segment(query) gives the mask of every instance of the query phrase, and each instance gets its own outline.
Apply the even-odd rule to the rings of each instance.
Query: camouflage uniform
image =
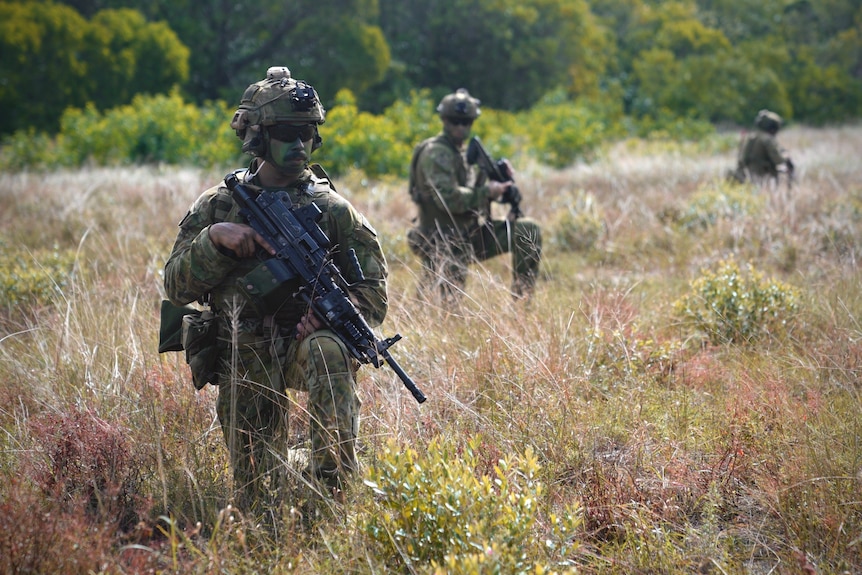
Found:
[[[339,485],[339,477],[357,468],[355,448],[360,404],[356,391],[357,365],[338,336],[323,328],[298,341],[295,327],[309,307],[295,295],[299,283],[287,282],[270,301],[280,302],[271,309],[261,310],[247,300],[237,282],[261,263],[257,258],[238,259],[220,249],[210,238],[209,227],[220,222],[245,223],[224,182],[202,193],[179,224],[180,230],[165,269],[165,290],[172,303],[182,305],[206,297],[218,318],[219,361],[217,371],[218,396],[217,412],[230,455],[241,507],[251,508],[261,504],[269,482],[274,489],[279,459],[285,455],[279,440],[286,424],[289,399],[286,388],[307,391],[311,441],[310,476],[333,486]],[[371,327],[381,324],[387,312],[387,265],[374,229],[352,205],[335,191],[322,169],[315,165],[304,168],[294,183],[285,188],[295,207],[315,203],[322,212],[320,226],[330,239],[334,262],[351,285],[349,294]],[[347,255],[353,248],[364,278],[357,277],[358,271]],[[247,184],[250,189],[262,189],[254,177]]]
[[[422,257],[427,277],[435,284],[439,284],[444,296],[450,296],[463,288],[466,281],[468,264],[472,261],[482,261],[504,253],[513,253],[513,294],[522,295],[532,292],[538,273],[542,249],[541,229],[537,223],[527,218],[519,218],[511,222],[487,219],[490,209],[489,190],[474,166],[468,166],[464,152],[444,132],[417,145],[411,172],[411,194],[418,207],[418,228],[411,232],[411,248]]]
[[[742,183],[748,179],[758,184],[770,179],[778,178],[779,167],[783,164],[791,169],[792,163],[786,152],[780,148],[776,139],[776,135],[781,126],[782,120],[780,116],[767,110],[762,110],[755,119],[756,132],[747,135],[741,145],[739,161],[733,178]]]

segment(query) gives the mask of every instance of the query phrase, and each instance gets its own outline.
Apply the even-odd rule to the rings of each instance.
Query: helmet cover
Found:
[[[463,88],[459,88],[456,92],[444,96],[437,107],[437,112],[441,118],[467,118],[474,120],[481,114],[480,105],[480,100],[472,97],[467,90]]]
[[[783,122],[782,118],[777,114],[768,110],[764,109],[760,110],[755,120],[755,125],[757,128],[770,133],[777,133],[781,127]]]
[[[315,89],[306,82],[292,78],[288,67],[276,66],[268,69],[266,78],[248,86],[234,115],[230,125],[243,142],[242,151],[257,156],[265,155],[265,145],[260,128],[282,123],[299,124],[323,124],[325,120],[325,111]]]

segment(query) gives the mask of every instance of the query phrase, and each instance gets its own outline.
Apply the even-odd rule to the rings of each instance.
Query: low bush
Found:
[[[433,564],[439,573],[544,573],[548,567],[533,564],[527,549],[543,548],[551,565],[563,562],[576,545],[574,535],[581,522],[579,509],[566,509],[562,515],[549,514],[549,531],[537,537],[537,521],[544,488],[538,478],[539,467],[536,456],[529,448],[522,455],[503,458],[493,467],[493,476],[479,475],[478,441],[472,440],[462,449],[432,440],[421,457],[415,451],[390,443],[369,471],[366,483],[375,491],[379,512],[370,514],[365,521],[364,530],[383,548],[381,552],[402,565]]]
[[[734,260],[723,260],[715,271],[706,270],[691,283],[692,292],[675,302],[676,312],[683,318],[683,322],[704,333],[713,345],[727,343],[744,344],[753,343],[759,340],[784,334],[788,331],[798,310],[800,296],[798,290],[777,280],[767,279],[751,265],[744,272]]]
[[[10,309],[19,305],[36,306],[48,303],[55,294],[66,286],[74,268],[75,260],[75,252],[70,250],[29,252],[22,249],[8,249],[0,239],[0,309]]]

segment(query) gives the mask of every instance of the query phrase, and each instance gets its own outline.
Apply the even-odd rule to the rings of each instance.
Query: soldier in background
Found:
[[[479,100],[473,97],[463,88],[443,98],[436,109],[442,121],[442,132],[416,146],[410,168],[410,194],[418,209],[418,226],[409,231],[408,240],[412,251],[422,258],[425,273],[421,289],[432,289],[436,286],[446,300],[453,301],[464,288],[469,264],[475,261],[482,261],[504,253],[512,252],[513,268],[512,294],[517,298],[528,298],[534,289],[541,257],[542,239],[539,224],[527,218],[496,220],[490,219],[490,202],[506,201],[506,195],[513,183],[489,180],[484,173],[467,163],[465,148],[473,123],[481,113]],[[511,177],[511,164],[507,168]]]
[[[245,222],[223,181],[202,193],[179,224],[179,233],[165,268],[165,288],[168,297],[175,306],[203,299],[215,314],[217,337],[207,353],[215,358],[211,368],[216,374],[195,373],[196,357],[189,360],[196,386],[201,387],[208,382],[218,385],[217,414],[228,447],[240,508],[260,516],[272,511],[273,500],[268,498],[279,486],[278,470],[285,460],[284,432],[288,409],[287,387],[307,392],[311,455],[306,473],[311,483],[341,497],[342,480],[357,469],[356,448],[360,402],[356,390],[357,364],[340,339],[324,326],[297,294],[298,280],[287,281],[262,309],[259,302],[251,301],[242,286],[261,280],[259,250],[274,254],[273,248]],[[253,157],[248,170],[237,171],[238,178],[251,190],[284,190],[297,208],[313,202],[323,211],[319,224],[330,240],[333,260],[350,284],[349,294],[371,327],[381,324],[387,312],[387,265],[374,228],[347,200],[338,194],[321,166],[309,163],[310,154],[322,144],[317,125],[324,124],[325,112],[313,87],[292,77],[287,67],[271,67],[265,79],[248,86],[230,125],[242,142],[242,150]],[[349,250],[354,250],[361,272],[351,262]],[[193,342],[183,341],[186,351],[197,348]]]
[[[742,183],[749,180],[756,184],[761,185],[770,180],[777,180],[779,173],[786,172],[790,178],[793,174],[794,166],[787,152],[778,145],[776,136],[782,125],[783,121],[778,114],[764,109],[759,112],[755,120],[756,132],[746,135],[741,143],[740,148],[737,169],[731,173],[731,177],[738,182]]]

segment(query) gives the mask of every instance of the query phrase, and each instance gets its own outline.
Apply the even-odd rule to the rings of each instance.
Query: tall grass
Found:
[[[15,299],[0,297],[0,572],[131,573],[490,573],[494,572],[671,573],[858,573],[862,568],[862,342],[862,299],[858,266],[862,244],[862,126],[823,129],[791,128],[779,136],[798,166],[797,180],[761,189],[727,187],[721,176],[734,162],[735,136],[718,136],[699,145],[636,141],[619,144],[594,161],[555,171],[529,164],[517,174],[526,213],[544,224],[547,241],[539,288],[530,303],[515,303],[509,295],[510,263],[503,257],[472,268],[462,303],[455,309],[418,295],[419,267],[404,239],[414,211],[402,180],[370,181],[357,171],[336,182],[338,189],[366,214],[379,233],[391,267],[391,308],[380,335],[403,334],[392,353],[430,398],[418,406],[388,368],[360,370],[362,476],[351,485],[346,504],[329,503],[310,515],[300,486],[290,486],[278,524],[262,528],[230,506],[231,474],[214,410],[215,388],[195,392],[180,354],[156,353],[162,269],[180,220],[197,194],[223,175],[188,169],[124,168],[0,176],[4,262],[1,285],[17,288]],[[780,318],[789,329],[762,329],[756,339],[712,339],[678,311],[681,299],[715,306],[697,279],[716,278],[726,261],[743,262],[762,277],[793,289],[794,313]],[[305,434],[303,414],[296,408],[288,433],[298,443]]]

